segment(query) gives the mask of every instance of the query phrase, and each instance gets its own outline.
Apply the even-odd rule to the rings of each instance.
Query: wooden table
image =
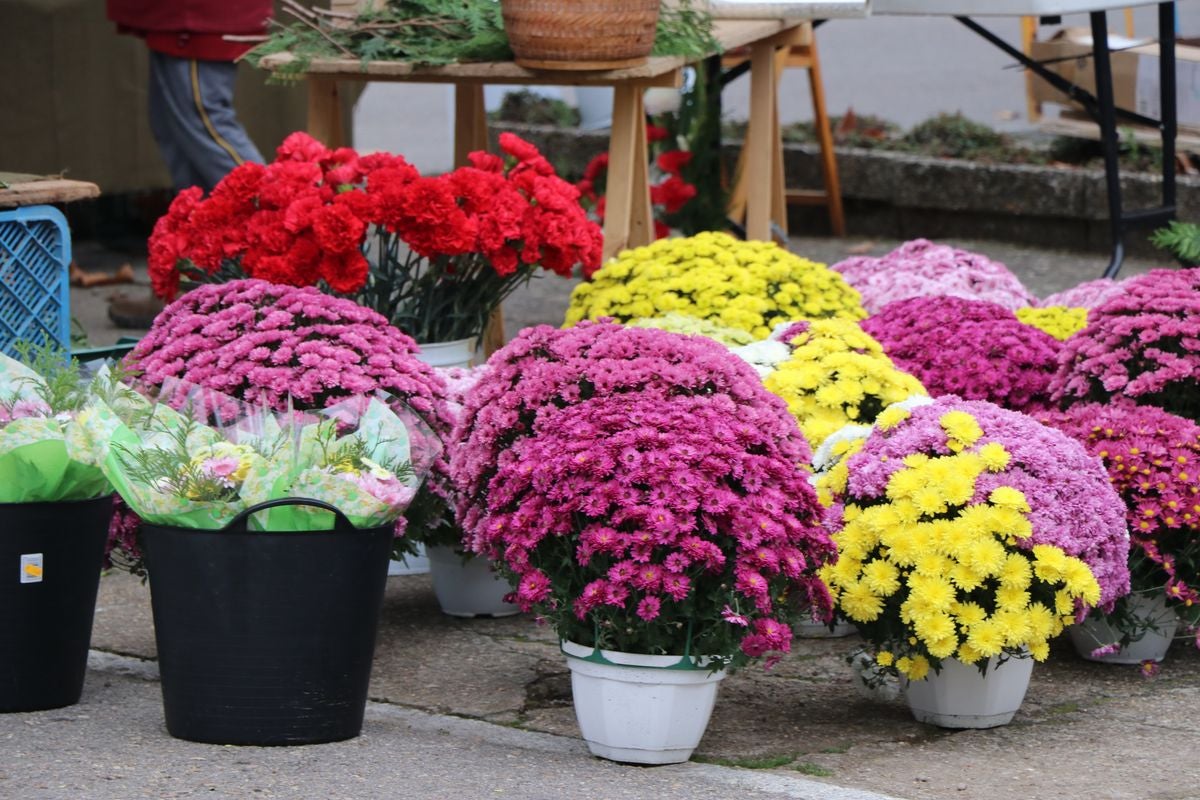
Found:
[[[455,165],[466,164],[468,152],[487,149],[487,124],[483,101],[484,84],[608,86],[614,87],[612,124],[610,138],[603,256],[606,260],[622,250],[651,243],[654,237],[649,190],[648,155],[643,94],[648,87],[679,87],[687,60],[679,57],[653,57],[639,67],[597,72],[531,71],[510,62],[466,63],[437,67],[419,67],[403,62],[372,61],[364,65],[356,59],[314,59],[303,72],[309,87],[309,133],[332,147],[344,144],[338,92],[339,81],[383,81],[454,84],[456,90]],[[778,93],[774,60],[777,49],[789,46],[806,19],[716,20],[714,33],[723,50],[749,46],[751,53],[751,99],[745,163],[751,190],[747,199],[747,238],[770,240],[773,222],[786,230],[786,198],[781,181],[773,181],[773,167],[782,164],[782,150],[778,130]],[[281,53],[264,58],[260,66],[275,71],[293,61],[291,54]]]

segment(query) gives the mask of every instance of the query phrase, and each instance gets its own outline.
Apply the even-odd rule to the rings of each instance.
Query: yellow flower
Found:
[[[1010,455],[1002,445],[996,442],[989,442],[978,449],[978,455],[982,458],[989,472],[1001,472],[1007,467],[1011,459]]]
[[[927,641],[926,647],[930,654],[936,658],[942,659],[947,658],[954,654],[958,646],[958,638],[955,636],[950,636],[942,639]]]
[[[998,610],[1022,611],[1028,607],[1030,600],[1030,594],[1021,587],[1001,584],[996,593],[996,601]]]
[[[962,643],[957,651],[956,658],[964,664],[973,664],[983,659],[985,657],[967,641]]]
[[[935,641],[955,638],[956,632],[955,625],[950,615],[945,613],[927,614],[914,623],[914,629],[920,639],[924,640],[928,644]],[[951,647],[947,655],[953,651],[955,647]]]
[[[968,629],[978,624],[987,618],[987,612],[977,603],[968,601],[966,602],[957,602],[951,607],[951,612],[955,617],[961,627]]]
[[[1040,580],[1047,583],[1056,583],[1060,581],[1067,566],[1067,557],[1061,549],[1051,545],[1035,545],[1032,549],[1034,557],[1034,574]]]
[[[879,559],[873,559],[863,565],[862,574],[862,582],[868,586],[873,592],[883,597],[888,597],[898,590],[900,586],[899,571],[895,565],[885,560]]]
[[[1026,612],[1030,628],[1031,638],[1044,640],[1056,635],[1058,626],[1058,619],[1052,611],[1041,603],[1031,603]]]
[[[876,655],[876,663],[884,667],[891,666],[894,662],[894,654],[889,651],[881,650]]]
[[[940,577],[913,574],[909,578],[910,600],[914,601],[922,607],[935,611],[949,610],[956,597],[955,589],[949,582]]]
[[[876,419],[876,424],[881,430],[886,431],[898,425],[911,416],[911,412],[904,408],[892,405],[882,411]]]
[[[897,663],[897,668],[911,680],[915,681],[924,679],[928,675],[930,667],[928,660],[923,655],[915,655],[911,657],[901,659]],[[902,665],[902,662],[907,662]]]
[[[968,447],[974,444],[984,433],[975,418],[965,411],[950,411],[940,417],[938,422],[949,437],[964,446]]]
[[[988,658],[999,654],[1002,650],[1006,641],[1005,633],[993,618],[983,620],[971,627],[967,640],[971,647],[983,657]]]
[[[1026,646],[1034,660],[1039,662],[1043,662],[1048,658],[1050,651],[1048,643],[1044,640],[1030,641]]]
[[[846,616],[855,621],[862,622],[870,622],[877,619],[883,608],[883,600],[875,594],[863,583],[855,581],[844,586],[839,599],[839,607]]]
[[[989,496],[989,501],[997,506],[1016,509],[1020,511],[1028,513],[1031,509],[1023,493],[1015,488],[1004,486],[1000,486],[993,490]]]
[[[1032,578],[1032,568],[1027,557],[1022,554],[1010,553],[1006,558],[999,575],[1002,586],[1007,586],[1019,590],[1024,590],[1030,585]]]
[[[1078,558],[1068,557],[1063,570],[1063,578],[1067,589],[1073,596],[1082,598],[1089,605],[1094,605],[1100,601],[1100,587],[1092,572],[1086,564]]]
[[[1062,306],[1028,307],[1017,309],[1015,313],[1018,320],[1025,324],[1038,329],[1058,339],[1064,341],[1087,326],[1087,309]]]

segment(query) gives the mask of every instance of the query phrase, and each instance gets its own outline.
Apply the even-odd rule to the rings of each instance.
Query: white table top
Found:
[[[823,19],[867,16],[871,0],[709,0],[708,8],[714,17],[730,19],[764,18],[799,19]]]
[[[874,15],[934,15],[957,16],[1050,16],[1064,14],[1114,10],[1136,6],[1157,5],[1151,0],[872,0],[870,12]]]

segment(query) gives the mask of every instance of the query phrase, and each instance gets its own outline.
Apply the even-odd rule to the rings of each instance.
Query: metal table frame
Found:
[[[1162,224],[1174,218],[1176,213],[1175,139],[1177,131],[1175,33],[1175,2],[1162,2],[1158,5],[1161,121],[1115,106],[1106,10],[1090,12],[1096,95],[1087,92],[1028,56],[970,18],[963,16],[955,17],[960,23],[997,47],[1080,104],[1099,125],[1105,168],[1110,232],[1112,248],[1110,262],[1102,275],[1109,278],[1116,277],[1124,260],[1126,232],[1132,227]],[[1154,207],[1134,210],[1125,210],[1120,180],[1118,118],[1160,129],[1162,145],[1162,204]]]

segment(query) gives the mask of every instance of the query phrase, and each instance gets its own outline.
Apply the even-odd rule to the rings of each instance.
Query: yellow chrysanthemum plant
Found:
[[[1020,322],[1038,329],[1061,341],[1065,341],[1087,325],[1088,309],[1084,308],[1061,306],[1050,306],[1046,307],[1025,307],[1016,309],[1015,314]]]
[[[853,622],[872,648],[880,670],[920,681],[950,658],[985,670],[1014,656],[1045,660],[1051,639],[1093,607],[1109,607],[1129,589],[1128,542],[1119,499],[1100,466],[1075,441],[1024,416],[987,403],[948,396],[932,401],[911,401],[886,408],[865,436],[838,436],[833,441],[841,455],[822,454],[833,465],[820,474],[820,489],[835,504],[831,514],[839,558],[820,572],[841,614]]]
[[[908,398],[927,394],[920,381],[896,367],[878,342],[860,328],[854,320],[832,318],[789,323],[779,326],[767,341],[733,350],[758,368],[767,389],[784,400],[812,447],[816,449],[832,434],[848,425],[870,425],[885,407]]]
[[[797,256],[771,242],[742,241],[720,232],[705,232],[692,237],[663,239],[643,247],[622,252],[574,290],[566,316],[566,327],[585,319],[612,318],[620,322],[677,312],[750,333],[757,339],[767,338],[774,326],[788,320],[839,317],[855,320],[866,317],[859,294],[837,273],[823,265]]]
[[[722,325],[703,319],[675,312],[670,312],[660,316],[635,319],[627,323],[631,327],[652,328],[680,334],[705,336],[729,347],[736,347],[750,344],[756,341],[753,335],[743,330]]]

